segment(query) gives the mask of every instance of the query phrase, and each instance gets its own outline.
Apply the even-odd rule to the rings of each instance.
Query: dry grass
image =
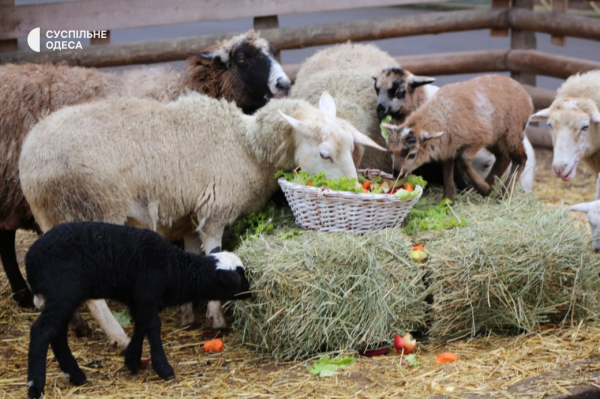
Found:
[[[419,346],[418,355],[423,364],[420,368],[409,368],[397,354],[375,358],[362,358],[334,378],[321,378],[309,375],[303,362],[282,363],[242,345],[230,343],[235,336],[225,337],[226,350],[219,354],[205,354],[201,349],[203,341],[200,337],[206,326],[183,329],[176,327],[177,314],[172,310],[163,312],[163,337],[167,354],[176,372],[177,380],[166,382],[158,379],[151,369],[142,370],[138,375],[132,375],[123,368],[122,359],[114,349],[106,346],[103,334],[97,329],[91,338],[70,338],[71,347],[80,365],[101,361],[101,369],[85,368],[89,382],[81,387],[73,387],[62,376],[49,354],[47,392],[49,397],[347,397],[425,397],[445,394],[456,398],[474,394],[490,394],[496,397],[527,397],[538,398],[561,394],[570,386],[595,382],[585,378],[575,368],[573,373],[564,373],[550,380],[542,380],[528,389],[527,394],[516,394],[509,389],[512,385],[581,360],[589,360],[588,369],[600,370],[600,322],[587,323],[564,329],[549,326],[535,332],[509,337],[490,337]],[[37,313],[21,311],[9,298],[10,290],[4,274],[0,273],[0,382],[0,397],[25,397],[28,330]],[[533,189],[544,202],[558,204],[562,201],[568,205],[593,198],[595,176],[580,174],[575,181],[582,187],[573,188],[540,169],[547,168],[549,155],[538,151],[538,183]],[[434,364],[433,360],[441,351],[452,351],[460,356],[459,362],[443,365]],[[19,252],[21,257],[34,237],[19,233]],[[143,357],[149,357],[146,349]]]

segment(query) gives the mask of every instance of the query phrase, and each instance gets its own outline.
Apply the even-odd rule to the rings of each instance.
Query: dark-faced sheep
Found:
[[[65,108],[50,115],[35,126],[24,143],[19,165],[22,188],[42,231],[48,231],[53,225],[73,221],[99,221],[150,228],[157,231],[170,240],[184,239],[186,249],[200,251],[199,237],[206,252],[220,246],[224,229],[241,216],[261,210],[278,187],[275,177],[277,170],[292,170],[299,164],[311,174],[323,171],[332,178],[357,176],[351,154],[355,145],[370,145],[386,151],[345,121],[336,117],[335,102],[325,92],[318,110],[303,100],[275,99],[251,116],[243,114],[234,104],[195,94],[167,103],[138,99],[112,99]],[[124,348],[129,340],[103,301],[89,301],[88,307],[110,340]],[[215,328],[226,327],[219,305],[209,303],[208,314]]]
[[[0,176],[2,180],[0,187],[0,256],[11,286],[14,298],[21,306],[32,306],[32,298],[18,267],[15,249],[15,231],[20,228],[35,229],[35,223],[21,189],[18,177],[18,161],[24,137],[39,119],[65,106],[84,103],[111,96],[126,97],[151,98],[161,101],[172,101],[188,89],[234,102],[247,113],[251,113],[264,106],[271,97],[286,95],[290,88],[290,81],[274,57],[274,49],[253,30],[223,42],[215,45],[203,52],[189,58],[187,69],[183,72],[163,67],[135,69],[118,74],[102,72],[98,70],[75,67],[33,64],[0,66]]]
[[[518,180],[525,164],[527,157],[523,144],[524,131],[533,107],[531,99],[523,87],[515,81],[507,77],[491,75],[444,86],[436,93],[434,97],[406,118],[401,126],[387,125],[392,130],[387,147],[393,153],[394,175],[402,177],[426,162],[435,161],[442,163],[444,182],[444,197],[453,199],[455,195],[454,172],[455,162],[476,190],[483,195],[489,195],[496,177],[502,176],[512,161],[511,176],[515,175]],[[480,149],[486,149],[495,155],[496,160],[488,177],[484,180],[472,167],[472,160]]]
[[[127,304],[134,321],[134,334],[125,354],[125,365],[133,374],[140,369],[143,341],[147,337],[149,341],[153,368],[162,379],[173,379],[175,375],[162,347],[159,311],[166,307],[197,300],[225,300],[242,299],[249,296],[249,286],[241,260],[232,253],[220,252],[205,256],[188,253],[171,245],[158,234],[146,229],[91,222],[78,222],[59,225],[44,234],[30,247],[25,260],[28,281],[35,296],[36,305],[42,308],[42,312],[31,328],[28,371],[28,397],[38,398],[44,393],[47,351],[50,344],[62,371],[67,374],[74,385],[82,385],[87,379],[73,356],[67,342],[68,323],[78,306],[88,299],[109,298]]]

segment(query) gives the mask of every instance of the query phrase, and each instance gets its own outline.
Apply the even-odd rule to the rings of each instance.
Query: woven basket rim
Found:
[[[405,202],[414,200],[416,198],[400,199],[391,194],[385,193],[378,194],[370,193],[359,193],[333,190],[327,187],[313,187],[291,182],[282,177],[277,180],[280,185],[287,185],[296,190],[304,190],[316,192],[321,192],[321,195],[328,197],[337,197],[350,199],[354,198],[363,200],[366,199],[375,199],[380,201],[382,200],[390,202]],[[420,185],[416,185],[414,189],[416,191],[421,195],[424,189]]]

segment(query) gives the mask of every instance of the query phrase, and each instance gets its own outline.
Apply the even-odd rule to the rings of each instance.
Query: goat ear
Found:
[[[357,131],[353,132],[354,139],[354,143],[356,144],[365,146],[373,148],[378,150],[381,151],[387,152],[387,149],[383,148],[369,137],[366,135]]]
[[[202,58],[208,59],[215,60],[224,64],[227,64],[229,61],[229,52],[225,50],[227,49],[221,48],[220,48],[216,50],[211,50],[198,53],[194,54]]]
[[[424,76],[416,76],[412,74],[408,76],[407,82],[410,87],[410,88],[414,89],[421,86],[435,82],[435,78]]]
[[[432,134],[426,131],[422,131],[420,136],[422,141],[424,141],[432,139],[441,137],[444,133],[443,131]]]
[[[390,130],[398,130],[399,126],[397,125],[385,123],[381,123],[381,126],[386,128]]]
[[[590,202],[586,202],[588,203],[582,203],[569,207],[568,210],[579,212],[582,212],[588,214],[591,209],[592,203]]]
[[[288,115],[287,115],[280,110],[278,110],[278,111],[283,118],[290,124],[293,129],[303,134],[303,135],[310,136],[309,130],[307,126],[305,124],[298,120]]]
[[[550,114],[550,110],[551,109],[547,108],[546,109],[539,111],[536,113],[530,116],[529,121],[532,122],[536,122],[547,121],[549,118]]]
[[[326,91],[324,92],[323,92],[319,102],[319,107],[320,111],[333,118],[337,117],[336,116],[336,105],[334,100],[330,94]]]

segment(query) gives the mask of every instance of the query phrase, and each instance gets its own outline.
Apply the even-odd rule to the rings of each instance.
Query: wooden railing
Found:
[[[511,47],[503,50],[466,52],[398,57],[399,64],[415,73],[433,75],[509,71],[512,77],[524,84],[532,96],[537,107],[545,107],[553,100],[554,92],[535,88],[537,75],[565,78],[575,73],[600,68],[600,62],[566,57],[537,51],[534,31],[552,35],[552,43],[565,46],[567,36],[600,41],[600,20],[573,16],[566,13],[568,0],[554,0],[553,12],[533,12],[533,0],[513,0],[509,8],[509,0],[492,0],[492,8],[446,12],[435,12],[408,17],[338,23],[290,28],[279,28],[277,15],[300,12],[311,12],[396,5],[409,3],[432,2],[436,0],[339,0],[333,1],[311,0],[171,0],[82,0],[66,3],[14,6],[14,0],[0,0],[0,63],[48,62],[93,67],[98,67],[165,62],[185,59],[192,53],[240,32],[232,32],[227,34],[121,44],[96,45],[77,50],[68,50],[36,53],[29,51],[3,51],[16,49],[16,38],[25,37],[31,29],[40,26],[43,31],[57,29],[84,30],[106,30],[199,21],[254,17],[254,25],[278,50],[284,50],[339,43],[350,40],[358,42],[400,37],[473,30],[490,29],[492,36],[511,36]],[[299,65],[285,65],[286,72],[293,78]]]

